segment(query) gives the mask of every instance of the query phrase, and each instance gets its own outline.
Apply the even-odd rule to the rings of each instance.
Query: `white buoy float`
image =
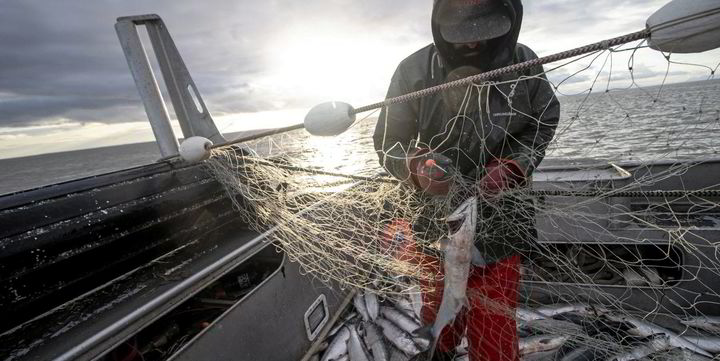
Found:
[[[320,104],[312,108],[305,117],[304,124],[304,128],[311,134],[317,136],[333,136],[341,134],[349,128],[355,121],[354,107],[347,103],[334,101]]]
[[[720,0],[673,0],[660,9],[647,20],[647,28],[651,33],[649,45],[652,49],[673,53],[696,53],[714,49],[720,46]]]
[[[191,163],[197,163],[207,159],[210,157],[211,151],[213,144],[209,139],[198,136],[194,136],[184,140],[180,145],[179,150],[180,157],[186,162]]]

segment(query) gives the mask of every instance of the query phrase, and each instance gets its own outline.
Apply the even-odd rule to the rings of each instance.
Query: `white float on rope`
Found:
[[[183,140],[179,147],[179,152],[180,156],[185,162],[192,163],[196,163],[208,159],[210,156],[213,143],[209,139],[198,136],[194,136]]]
[[[304,127],[310,134],[318,136],[333,136],[341,134],[351,126],[355,121],[354,109],[350,104],[342,102],[328,102],[320,104],[314,107],[309,111],[304,120]]]
[[[673,0],[660,9],[647,20],[647,29],[651,32],[649,46],[653,49],[666,52],[677,53],[696,53],[714,49],[720,47],[720,0]]]

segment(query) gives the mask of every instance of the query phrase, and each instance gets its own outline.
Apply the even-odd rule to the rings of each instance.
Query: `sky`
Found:
[[[116,17],[157,12],[163,18],[219,128],[226,131],[267,128],[299,123],[308,109],[317,103],[329,100],[342,100],[358,106],[383,99],[395,66],[404,58],[432,41],[430,25],[431,0],[262,0],[215,0],[197,1],[175,0],[62,0],[0,0],[0,159],[43,153],[153,140],[152,134],[113,27]],[[525,20],[519,41],[529,45],[541,56],[642,29],[648,16],[664,4],[667,0],[525,0]],[[647,53],[635,65],[637,78],[651,85],[662,81],[667,63],[659,53]],[[671,82],[707,78],[707,70],[699,67],[674,67],[669,76]],[[575,76],[567,81],[562,89],[570,93],[581,92],[600,70]],[[692,57],[689,62],[716,65],[720,54],[714,51]],[[573,64],[550,73],[550,78],[558,83],[582,64]],[[616,57],[614,63],[616,68],[626,67],[627,61]]]

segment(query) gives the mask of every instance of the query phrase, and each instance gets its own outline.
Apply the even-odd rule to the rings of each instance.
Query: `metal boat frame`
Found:
[[[168,110],[138,32],[139,25],[146,28],[176,115],[185,137],[202,136],[219,143],[226,141],[218,130],[162,20],[156,15],[120,17],[115,27],[163,157],[158,163],[20,192],[0,197],[0,268],[4,291],[0,299],[5,321],[0,334],[0,357],[10,360],[87,360],[102,359],[146,330],[172,316],[173,312],[204,290],[244,265],[269,259],[275,269],[259,285],[228,307],[168,358],[180,360],[214,359],[277,360],[301,359],[321,333],[327,331],[345,301],[346,291],[330,288],[303,272],[273,245],[274,227],[260,235],[238,219],[230,194],[200,165],[183,164],[178,158],[178,141],[172,129]],[[308,211],[322,204],[308,204]]]

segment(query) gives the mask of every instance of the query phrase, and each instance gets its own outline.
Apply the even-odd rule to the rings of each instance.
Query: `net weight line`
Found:
[[[522,193],[535,197],[549,196],[566,197],[618,198],[675,198],[688,197],[692,196],[701,198],[720,197],[720,189],[688,190],[655,190],[651,191],[633,190],[624,190],[618,191],[597,189],[590,191],[556,190],[531,190]],[[392,184],[401,184],[405,182],[401,180],[380,175],[376,176],[364,176],[345,174],[301,167],[284,164],[278,161],[243,158],[245,162],[280,168],[285,170],[310,174],[343,178],[350,180]]]

